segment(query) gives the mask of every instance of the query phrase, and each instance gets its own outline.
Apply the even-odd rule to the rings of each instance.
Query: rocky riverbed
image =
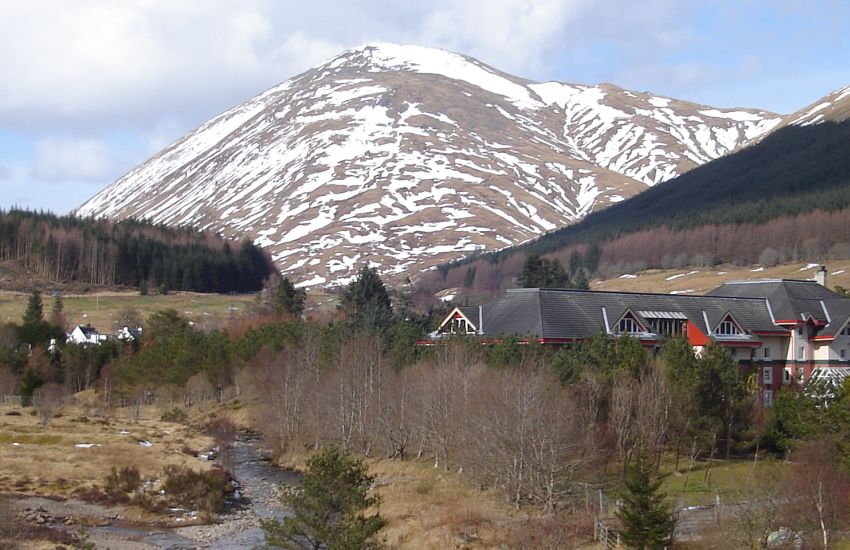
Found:
[[[89,540],[99,548],[108,548],[112,550],[185,549],[205,549],[218,550],[262,546],[265,538],[258,522],[262,518],[284,518],[286,511],[279,501],[279,484],[298,485],[301,477],[294,472],[273,466],[261,456],[258,439],[242,436],[235,444],[231,452],[232,474],[239,484],[239,498],[230,503],[227,510],[216,524],[164,528],[135,525],[122,520],[126,508],[119,506],[101,506],[72,500],[57,501],[36,497],[27,497],[14,500],[14,505],[25,520],[41,525],[73,530],[79,525],[87,525],[85,532]]]

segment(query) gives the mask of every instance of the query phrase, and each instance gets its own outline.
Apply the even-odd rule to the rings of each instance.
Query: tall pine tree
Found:
[[[275,311],[279,314],[283,314],[295,318],[299,318],[304,311],[306,296],[305,290],[296,288],[288,277],[284,277],[279,283],[275,291],[274,300]]]
[[[637,458],[628,471],[625,483],[625,490],[622,495],[622,505],[617,514],[623,525],[622,540],[628,548],[636,550],[660,550],[672,546],[675,517],[666,502],[666,495],[660,492],[661,479],[653,476],[653,470],[650,462],[643,453],[639,453]]]
[[[26,325],[34,325],[43,322],[43,304],[40,291],[35,288],[31,293],[22,321]]]
[[[389,294],[383,282],[375,269],[364,265],[359,271],[354,281],[350,284],[342,295],[340,307],[347,318],[355,327],[368,330],[379,330],[387,327],[392,319],[392,308]]]

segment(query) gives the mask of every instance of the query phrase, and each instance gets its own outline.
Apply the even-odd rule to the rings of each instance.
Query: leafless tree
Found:
[[[793,495],[789,500],[789,522],[817,535],[812,537],[814,545],[826,549],[833,547],[833,532],[847,526],[850,521],[850,478],[841,470],[830,452],[829,442],[816,440],[803,443],[795,452],[795,463],[789,465],[786,480],[789,495]]]
[[[61,409],[64,403],[65,397],[62,387],[58,384],[52,382],[44,385],[36,389],[33,396],[33,406],[39,419],[39,422],[42,428],[46,428],[51,420]]]

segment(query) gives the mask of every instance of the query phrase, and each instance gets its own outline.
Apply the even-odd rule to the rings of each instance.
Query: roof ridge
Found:
[[[562,293],[574,293],[597,294],[647,296],[654,296],[676,298],[717,298],[737,300],[763,300],[766,298],[758,297],[745,297],[698,294],[678,294],[662,293],[642,292],[616,291],[584,289],[541,288],[519,288],[515,289],[507,289],[507,292],[526,291],[542,291]]]

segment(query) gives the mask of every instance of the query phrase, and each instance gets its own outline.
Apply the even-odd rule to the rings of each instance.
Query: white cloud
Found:
[[[480,58],[503,70],[517,72],[520,76],[539,65],[544,52],[567,24],[578,16],[587,2],[583,0],[491,0],[485,3],[475,0],[446,0],[437,2],[435,8],[427,15],[420,30],[419,41],[428,44],[435,44]]]
[[[54,181],[98,181],[108,177],[114,168],[114,162],[105,143],[96,140],[86,139],[75,140],[69,139],[45,138],[35,143],[35,154],[32,172],[34,177],[41,180]]]
[[[285,79],[341,49],[340,43],[318,39],[271,18],[273,2],[258,0],[206,0],[202,2],[174,2],[162,0],[129,0],[121,3],[104,0],[32,0],[28,2],[3,2],[0,6],[0,74],[0,125],[42,129],[64,124],[70,127],[104,128],[123,124],[151,128],[165,115],[177,113],[188,124],[196,124]]]

